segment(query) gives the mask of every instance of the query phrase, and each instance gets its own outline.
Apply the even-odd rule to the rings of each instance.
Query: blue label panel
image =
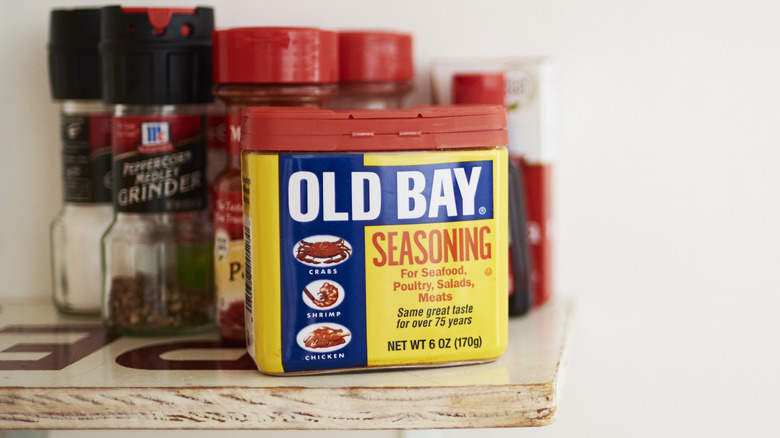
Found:
[[[282,361],[285,372],[362,367],[367,365],[364,227],[369,225],[418,224],[462,221],[493,218],[493,161],[479,161],[397,166],[364,166],[364,154],[284,154],[279,156],[280,196],[281,202],[280,219],[282,286]]]

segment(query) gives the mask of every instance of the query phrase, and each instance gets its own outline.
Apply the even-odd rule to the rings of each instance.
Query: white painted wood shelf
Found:
[[[243,349],[221,346],[214,334],[169,338],[112,337],[103,330],[98,319],[63,317],[46,301],[0,301],[0,429],[418,429],[541,426],[554,422],[559,401],[568,329],[573,308],[568,301],[555,301],[521,318],[510,318],[508,348],[502,357],[491,363],[451,367],[407,369],[312,376],[278,377],[264,375],[252,369]]]

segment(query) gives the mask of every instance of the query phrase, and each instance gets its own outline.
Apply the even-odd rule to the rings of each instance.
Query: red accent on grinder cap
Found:
[[[173,14],[179,14],[190,15],[195,14],[196,10],[195,8],[162,8],[128,7],[123,7],[121,12],[131,14],[141,14],[146,13],[152,26],[155,30],[156,35],[160,35],[164,33],[166,28],[170,22]]]

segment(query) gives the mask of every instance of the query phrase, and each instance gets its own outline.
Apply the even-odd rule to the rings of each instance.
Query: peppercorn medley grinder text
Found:
[[[104,293],[103,320],[110,329],[121,333],[153,335],[182,333],[212,327],[214,306],[212,229],[208,208],[206,180],[206,126],[207,104],[213,100],[211,90],[211,34],[213,30],[213,10],[209,8],[177,9],[103,7],[100,48],[103,78],[103,100],[114,107],[112,143],[115,219],[103,239]]]

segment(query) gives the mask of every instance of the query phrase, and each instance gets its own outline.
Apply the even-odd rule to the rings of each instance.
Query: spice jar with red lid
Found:
[[[413,71],[412,38],[410,34],[387,31],[340,31],[338,35],[339,51],[339,96],[329,104],[330,108],[350,109],[376,109],[403,108],[403,98],[412,90]]]
[[[213,57],[214,95],[224,102],[227,110],[228,164],[214,182],[214,224],[215,228],[214,259],[217,312],[217,324],[221,338],[227,342],[240,343],[245,342],[244,299],[245,292],[243,222],[240,131],[242,110],[249,106],[292,106],[322,108],[336,93],[338,74],[337,42],[335,32],[313,28],[281,27],[249,27],[213,31]]]

